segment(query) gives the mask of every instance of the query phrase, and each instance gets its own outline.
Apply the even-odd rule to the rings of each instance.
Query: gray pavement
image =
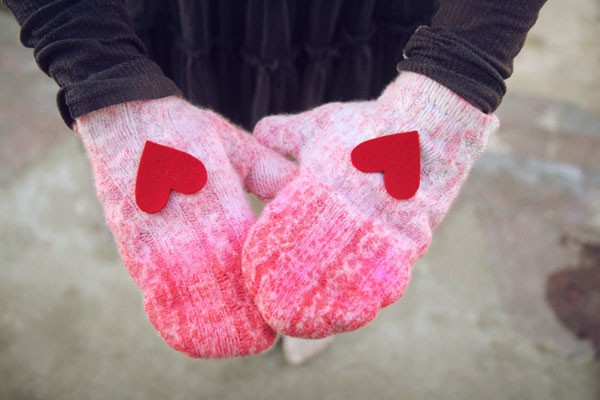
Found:
[[[504,124],[477,165],[446,220],[436,232],[430,252],[415,266],[412,284],[402,300],[383,311],[373,323],[356,332],[340,336],[328,350],[304,366],[287,366],[278,350],[250,358],[215,361],[190,359],[173,351],[162,342],[145,317],[139,292],[122,266],[93,190],[90,171],[78,137],[62,125],[54,106],[55,85],[38,71],[29,51],[16,44],[17,28],[11,19],[0,13],[0,262],[0,400],[8,399],[407,399],[541,399],[600,400],[600,362],[594,357],[600,342],[600,285],[596,285],[600,262],[600,164],[600,119],[575,105],[523,95],[509,95],[499,113]]]

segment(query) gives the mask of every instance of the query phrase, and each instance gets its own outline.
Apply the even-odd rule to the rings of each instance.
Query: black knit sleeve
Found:
[[[439,8],[433,19],[430,27],[422,27],[414,33],[404,50],[404,60],[398,64],[398,71],[411,71],[423,74],[439,82],[487,113],[495,111],[499,105],[506,91],[505,81],[512,73],[514,59],[522,48],[528,32],[534,24],[541,8],[547,0],[440,0]]]
[[[126,11],[124,1],[112,0],[5,0],[6,5],[14,14],[21,27],[21,41],[25,46],[33,48],[36,61],[42,70],[56,81],[60,88],[57,98],[59,110],[66,123],[71,126],[75,118],[95,110],[111,105],[133,100],[152,99],[180,93],[174,83],[164,76],[159,67],[146,57],[145,49],[133,30]]]

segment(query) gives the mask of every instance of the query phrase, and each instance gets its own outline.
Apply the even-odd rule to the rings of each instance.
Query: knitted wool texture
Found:
[[[255,137],[267,147],[300,160],[300,173],[265,209],[259,221],[252,227],[244,248],[242,267],[247,286],[265,320],[276,330],[290,336],[318,338],[359,328],[372,320],[380,309],[398,300],[408,285],[412,264],[425,253],[431,242],[432,230],[442,221],[474,162],[483,151],[488,137],[498,124],[495,116],[484,114],[446,88],[426,77],[408,72],[400,75],[376,101],[328,104],[298,115],[266,117],[255,127]],[[354,147],[367,140],[386,135],[415,130],[419,132],[421,156],[421,182],[416,195],[407,200],[396,200],[385,191],[382,173],[362,173],[351,164],[351,153]]]
[[[145,310],[151,322],[166,342],[175,349],[194,357],[213,358],[247,355],[261,352],[274,342],[276,334],[263,320],[244,286],[241,273],[241,256],[242,246],[255,217],[245,198],[243,186],[263,199],[272,198],[280,187],[286,184],[297,169],[295,165],[276,153],[261,146],[250,136],[212,112],[196,108],[178,97],[168,97],[156,100],[129,102],[95,111],[77,119],[75,128],[82,138],[92,165],[97,192],[104,209],[107,223],[115,238],[123,261],[133,279],[142,290]],[[141,154],[147,140],[185,152],[200,160],[207,169],[207,183],[199,192],[189,195],[171,192],[167,206],[156,214],[148,214],[140,210],[135,204],[135,181]]]

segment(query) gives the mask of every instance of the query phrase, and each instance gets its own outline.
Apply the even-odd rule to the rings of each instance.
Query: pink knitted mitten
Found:
[[[402,73],[396,81],[389,85],[379,99],[369,102],[331,103],[298,115],[266,117],[255,127],[255,137],[265,145],[285,155],[293,156],[300,161],[300,173],[266,208],[258,222],[253,226],[244,247],[242,267],[247,286],[265,320],[274,329],[287,335],[309,338],[319,338],[356,329],[371,321],[380,309],[398,300],[409,283],[411,265],[426,252],[430,243],[432,231],[444,217],[473,163],[483,151],[489,135],[497,126],[496,117],[484,114],[448,89],[426,77],[412,73]],[[356,146],[369,139],[418,130],[421,154],[420,187],[411,199],[399,200],[391,196],[384,186],[383,173],[362,173],[352,164],[351,153]]]
[[[241,256],[242,246],[255,217],[245,198],[243,187],[268,200],[293,177],[297,167],[280,155],[259,145],[254,139],[213,112],[196,108],[178,97],[168,97],[155,100],[130,102],[108,107],[76,119],[76,130],[81,135],[92,166],[99,198],[104,207],[107,223],[115,238],[125,266],[143,293],[145,310],[151,322],[170,346],[193,357],[216,358],[254,354],[268,348],[275,340],[276,334],[263,320],[244,286],[241,271]],[[147,199],[136,197],[136,179],[143,150],[150,161],[144,173],[155,180],[143,181],[145,195],[164,194],[165,204],[148,211]],[[177,193],[178,181],[190,178],[202,183],[189,194]],[[184,168],[169,166],[169,157],[182,161]],[[201,175],[206,183],[195,180]],[[167,185],[171,179],[173,191]]]

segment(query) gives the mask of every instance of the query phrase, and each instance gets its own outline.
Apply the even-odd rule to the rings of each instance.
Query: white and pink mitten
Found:
[[[300,173],[265,209],[259,221],[252,227],[244,248],[242,267],[247,286],[265,320],[276,330],[290,336],[318,338],[359,328],[372,320],[382,308],[398,300],[408,285],[411,267],[429,248],[433,229],[442,221],[474,162],[483,151],[489,136],[498,124],[494,116],[485,114],[437,82],[415,73],[402,73],[376,101],[328,104],[297,115],[266,117],[255,127],[255,136],[260,142],[284,155],[295,157],[300,163]],[[411,181],[411,168],[415,169],[415,149],[410,149],[411,142],[420,154],[420,165],[416,170],[416,187]]]
[[[143,293],[145,310],[152,324],[170,346],[193,357],[216,358],[254,354],[263,351],[275,341],[276,334],[263,320],[244,285],[241,270],[241,253],[243,244],[255,217],[245,198],[244,187],[265,199],[269,199],[292,178],[297,167],[283,157],[259,145],[254,139],[213,112],[196,108],[178,97],[168,97],[155,100],[130,102],[108,107],[76,119],[76,131],[80,134],[92,165],[98,196],[104,208],[107,224],[113,233],[125,266]]]

